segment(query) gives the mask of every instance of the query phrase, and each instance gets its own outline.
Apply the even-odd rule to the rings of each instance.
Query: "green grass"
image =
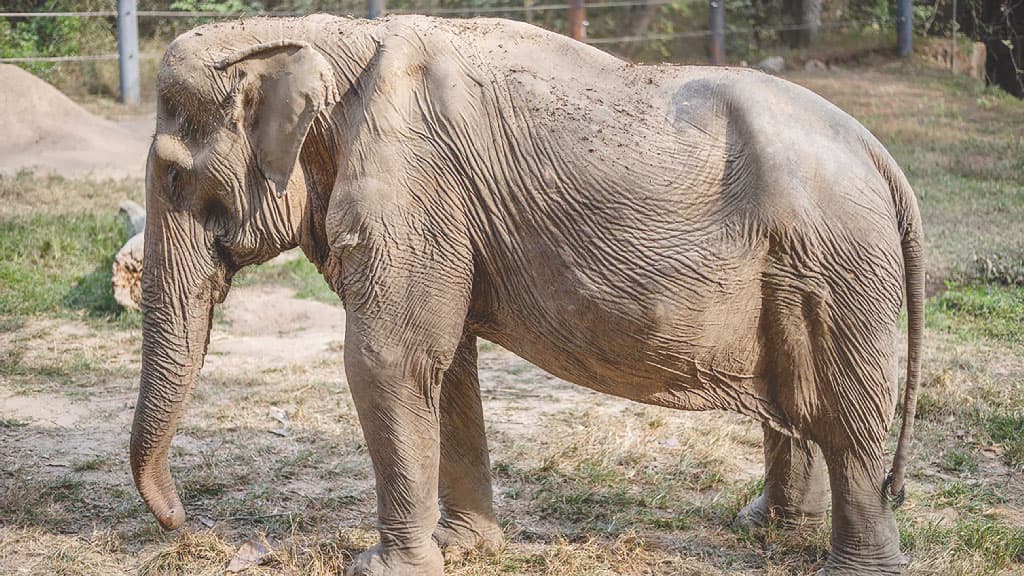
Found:
[[[920,558],[927,560],[938,555],[947,555],[957,560],[966,561],[969,570],[957,574],[1003,574],[1002,570],[1024,561],[1024,527],[1011,526],[981,517],[973,516],[956,521],[952,526],[943,526],[934,522],[912,525],[901,522],[901,548]],[[951,563],[946,561],[947,568]]]
[[[108,470],[113,466],[109,459],[103,456],[92,456],[84,459],[75,461],[72,465],[72,470],[76,472],[97,471]]]
[[[1015,412],[998,412],[989,414],[985,423],[985,431],[993,442],[1002,444],[1004,460],[1008,466],[1019,469],[1024,469],[1024,410]]]
[[[0,219],[0,253],[5,257],[0,263],[0,312],[1,316],[22,316],[76,310],[95,316],[114,316],[121,310],[114,300],[111,284],[111,267],[114,255],[127,239],[127,234],[116,213],[105,216],[86,214],[16,216]]]
[[[976,456],[970,450],[954,448],[944,452],[940,464],[941,468],[948,472],[952,472],[968,474],[972,474],[978,470],[978,464]]]
[[[950,532],[954,554],[965,554],[979,556],[984,559],[986,567],[994,571],[1024,560],[1024,528],[1011,526],[981,518],[976,518],[957,524]]]
[[[333,304],[339,301],[338,297],[330,288],[315,266],[304,257],[304,256],[281,263],[269,263],[246,269],[239,273],[233,281],[234,285],[276,284],[294,289],[298,298],[310,299]]]
[[[1005,497],[999,495],[995,489],[979,482],[957,480],[946,484],[932,497],[938,505],[952,507],[962,512],[981,513],[995,505],[1005,502]]]
[[[1024,344],[1024,286],[1003,286],[992,284],[975,284],[969,285],[949,284],[946,291],[928,301],[926,314],[930,328],[953,334],[964,340],[986,339],[1010,345]]]

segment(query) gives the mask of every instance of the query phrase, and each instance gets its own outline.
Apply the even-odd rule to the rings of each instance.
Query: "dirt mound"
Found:
[[[148,145],[148,134],[142,130],[139,121],[125,126],[92,115],[46,82],[15,66],[0,64],[0,124],[3,128],[3,135],[0,139],[0,172],[10,173],[27,168],[74,177],[89,175],[99,177],[143,177],[145,169],[145,161]]]

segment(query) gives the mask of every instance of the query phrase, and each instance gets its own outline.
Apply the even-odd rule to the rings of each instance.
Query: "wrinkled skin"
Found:
[[[737,520],[753,528],[775,519],[790,525],[821,523],[831,492],[833,543],[826,574],[892,574],[902,570],[896,526],[882,486],[888,464],[883,445],[896,407],[897,320],[906,287],[911,335],[906,418],[897,458],[895,486],[901,487],[919,365],[922,286],[921,227],[916,201],[900,169],[875,139],[851,118],[807,90],[756,72],[713,68],[631,66],[592,48],[526,25],[496,20],[450,21],[411,16],[365,21],[316,16],[302,19],[259,19],[202,27],[175,40],[165,56],[158,78],[159,112],[148,168],[142,379],[131,442],[132,471],[141,495],[165,529],[181,527],[185,515],[168,468],[167,449],[205,356],[212,307],[226,295],[233,272],[298,245],[318,267],[347,308],[345,367],[376,475],[380,544],[357,558],[351,574],[433,576],[443,573],[441,546],[494,548],[502,543],[495,518],[476,366],[476,338],[494,341],[563,379],[639,402],[690,410],[721,409],[750,415],[766,423],[765,491]]]

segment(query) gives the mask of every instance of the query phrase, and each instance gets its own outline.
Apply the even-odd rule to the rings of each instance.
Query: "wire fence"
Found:
[[[428,6],[413,8],[397,8],[388,10],[388,14],[418,14],[455,17],[468,17],[492,15],[515,16],[542,14],[546,12],[567,12],[572,6],[568,3],[556,3],[532,5],[524,3],[520,5],[444,7]],[[807,24],[793,24],[746,26],[727,25],[725,33],[731,35],[757,35],[761,37],[787,32],[807,30],[819,31],[853,27],[860,28],[890,24],[893,18],[879,17],[869,20],[845,20]],[[139,10],[135,12],[139,19],[180,20],[215,20],[262,16],[273,17],[304,16],[310,11],[221,11]],[[683,39],[706,39],[712,35],[705,18],[700,21],[701,29],[666,32],[653,31],[636,34],[584,38],[585,42],[599,46],[627,43],[661,42]],[[656,9],[663,6],[692,8],[695,4],[705,4],[699,0],[611,0],[585,3],[587,11],[598,11],[606,9]],[[0,19],[51,18],[116,18],[118,14],[115,10],[87,11],[0,12]],[[117,53],[56,56],[16,56],[0,57],[0,62],[11,63],[52,62],[89,62],[117,60]],[[153,59],[161,57],[159,52],[140,53],[142,59]],[[356,10],[330,11],[355,16]]]
[[[532,4],[530,0],[389,0],[388,14],[420,14],[460,18],[484,16],[498,16],[523,20],[560,33],[583,31],[579,40],[634,61],[702,62],[715,54],[715,43],[734,60],[757,58],[817,42],[825,46],[824,37],[848,35],[872,36],[894,46],[895,17],[888,9],[880,10],[890,0],[731,0],[723,5],[717,0],[580,0]],[[88,11],[69,10],[0,12],[0,62],[28,66],[35,74],[53,70],[44,67],[85,66],[77,74],[83,83],[108,85],[88,89],[116,93],[111,68],[98,68],[115,62],[120,66],[122,99],[125,92],[125,63],[152,62],[161,59],[164,47],[174,36],[202,22],[258,16],[300,16],[315,12],[363,17],[372,12],[375,1],[380,9],[382,0],[303,0],[303,11],[284,0],[264,0],[263,4],[192,2],[191,7],[226,6],[270,6],[272,10],[169,10],[153,3],[167,0],[142,0],[146,9],[125,11],[125,5],[134,7],[135,0],[117,0],[117,10],[100,9]],[[106,31],[103,40],[77,44],[76,53],[63,52],[57,42],[33,54],[32,49],[4,50],[4,25],[10,28],[46,19],[90,21]],[[809,17],[786,7],[800,2],[817,4],[818,12]],[[125,50],[122,25],[133,25],[134,49]],[[715,8],[724,12],[722,30],[713,30]],[[854,2],[873,2],[871,10],[856,12]],[[76,75],[74,71],[59,67],[61,75]],[[572,18],[585,18],[573,27]],[[155,73],[147,68],[142,75]]]

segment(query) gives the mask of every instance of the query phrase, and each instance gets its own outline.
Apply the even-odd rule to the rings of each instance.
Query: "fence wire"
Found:
[[[388,14],[418,14],[447,16],[514,15],[526,15],[527,19],[543,14],[570,10],[570,3],[547,3],[534,5],[523,5],[464,7],[425,7],[421,9],[399,8],[388,10]],[[870,20],[841,19],[813,24],[778,24],[758,26],[726,26],[725,37],[757,36],[760,42],[770,42],[763,39],[783,33],[814,29],[821,32],[853,27],[875,26],[879,27],[893,24],[893,19],[883,17]],[[135,12],[140,20],[146,19],[161,21],[212,19],[219,20],[246,17],[259,17],[302,16],[311,13],[296,11],[243,11],[239,12],[152,10],[140,10]],[[623,46],[678,40],[707,40],[713,33],[707,28],[588,38],[584,42],[600,47]],[[585,3],[586,10],[653,8],[669,6],[682,10],[705,7],[707,3],[702,0],[605,0]],[[0,63],[63,63],[116,61],[119,54],[111,53],[86,55],[0,57]],[[53,18],[71,17],[76,18],[117,18],[117,11],[99,10],[91,11],[0,12],[0,19]],[[156,60],[162,56],[162,52],[144,52],[139,55],[140,60]],[[327,10],[328,13],[353,14],[340,10]]]
[[[444,8],[400,9],[387,10],[387,14],[441,14],[464,15],[491,13],[538,12],[557,10],[568,10],[571,6],[567,3],[551,4],[496,6]],[[136,11],[138,18],[233,18],[262,16],[275,17],[290,17],[307,15],[311,12],[295,11],[238,11],[234,12],[208,11],[141,10]],[[40,17],[44,18],[65,17],[117,17],[117,11],[91,11],[89,12],[0,12],[0,18],[27,18]],[[611,1],[587,3],[584,7],[591,9],[656,6],[677,4],[676,0],[615,0]]]

